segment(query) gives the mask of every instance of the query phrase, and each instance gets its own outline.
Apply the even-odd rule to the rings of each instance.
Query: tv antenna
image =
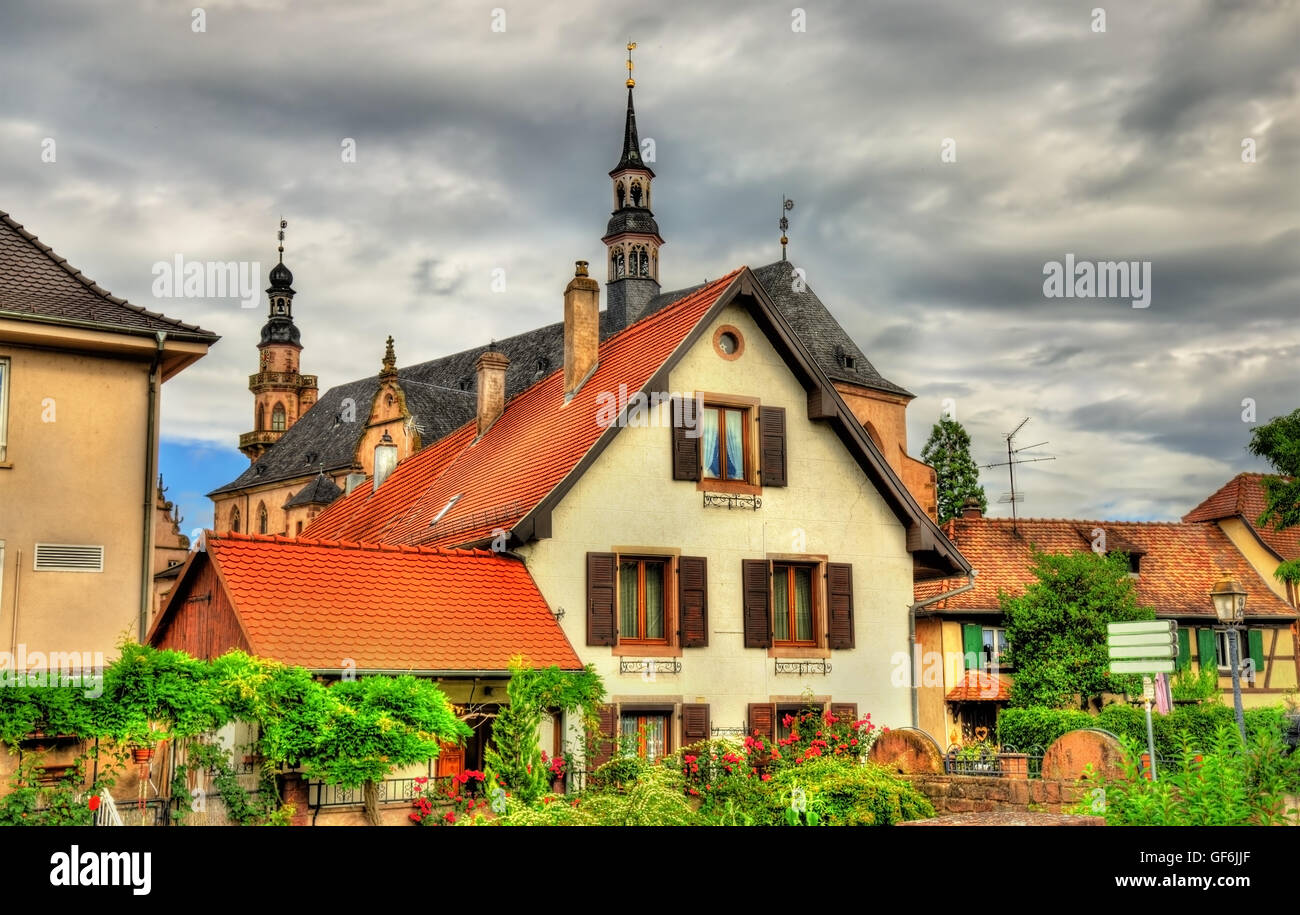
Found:
[[[1007,461],[985,464],[986,469],[1004,466],[1008,467],[1010,482],[1010,492],[1003,495],[998,502],[1010,502],[1012,513],[1012,524],[1013,534],[1018,533],[1016,503],[1023,500],[1025,493],[1016,491],[1015,466],[1025,463],[1054,460],[1055,456],[1043,456],[1024,458],[1016,457],[1022,452],[1048,444],[1047,441],[1028,446],[1014,447],[1014,438],[1031,419],[1027,417],[1005,436],[1007,447]]]

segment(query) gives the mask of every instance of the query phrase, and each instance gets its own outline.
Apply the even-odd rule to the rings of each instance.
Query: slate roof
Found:
[[[1282,560],[1300,560],[1300,527],[1278,531],[1269,526],[1257,524],[1257,520],[1266,510],[1266,496],[1263,484],[1266,473],[1240,473],[1182,518],[1186,522],[1207,522],[1239,517],[1249,525],[1262,542]]]
[[[328,505],[344,494],[342,490],[327,476],[321,471],[312,482],[301,490],[286,502],[283,507],[287,509],[292,507],[315,504],[320,505]]]
[[[379,387],[377,374],[330,388],[263,456],[236,479],[212,491],[210,495],[303,477],[322,464],[328,474],[352,467],[364,427],[364,417]],[[780,260],[752,271],[828,377],[907,397],[913,396],[906,389],[883,379],[809,286],[802,294],[792,292],[793,266]],[[476,361],[489,347],[485,345],[399,369],[398,377],[424,446],[449,434],[475,416]],[[512,360],[507,372],[507,401],[563,365],[563,325],[562,321],[495,342],[493,348]],[[700,290],[703,284],[658,295],[646,308],[646,317]],[[352,398],[358,422],[339,421],[347,398]],[[612,331],[607,312],[600,312],[601,340],[608,339]],[[856,367],[847,369],[837,352],[853,356]]]
[[[534,665],[578,669],[583,666],[522,562],[486,551],[426,549],[230,533],[207,533],[206,552],[193,555],[171,595],[179,596],[200,562],[212,561],[253,654],[313,670],[336,671],[350,658],[358,671],[506,671],[512,656],[523,653]],[[152,642],[174,612],[170,599],[151,629]]]
[[[1090,551],[1094,528],[1105,530],[1109,549],[1125,546],[1142,552],[1136,584],[1139,603],[1153,607],[1158,617],[1215,617],[1208,593],[1223,572],[1228,572],[1245,587],[1247,594],[1246,617],[1296,620],[1298,611],[1275,594],[1217,525],[1176,522],[1128,522],[1061,519],[1019,519],[1019,535],[1013,534],[1010,518],[955,518],[943,526],[944,532],[976,569],[975,588],[934,605],[930,610],[1000,612],[999,590],[1016,596],[1036,580],[1032,572],[1032,548],[1047,552]],[[965,581],[951,579],[918,583],[914,588],[917,601],[952,589]]]
[[[137,335],[151,336],[158,331],[165,331],[169,336],[208,343],[218,341],[218,335],[204,329],[136,306],[98,286],[4,212],[0,210],[0,317]]]

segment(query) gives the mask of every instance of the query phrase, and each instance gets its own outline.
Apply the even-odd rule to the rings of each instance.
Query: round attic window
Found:
[[[713,339],[713,344],[716,352],[724,359],[733,360],[737,358],[744,352],[744,340],[738,329],[727,324],[718,328]]]

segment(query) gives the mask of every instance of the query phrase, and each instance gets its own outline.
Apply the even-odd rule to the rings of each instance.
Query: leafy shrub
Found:
[[[686,798],[681,774],[664,766],[649,766],[642,762],[641,774],[635,781],[622,783],[622,787],[601,788],[573,798],[548,795],[532,806],[512,798],[507,803],[507,812],[495,822],[508,826],[681,826],[700,825],[703,821]],[[618,759],[600,768],[614,765]],[[630,766],[617,771],[628,772]]]
[[[802,822],[834,826],[885,825],[934,816],[934,811],[929,801],[909,783],[874,763],[860,763],[843,757],[823,756],[795,766],[784,767],[774,773],[767,791],[767,820],[761,825],[782,825],[790,822],[789,812],[796,804],[796,789],[801,792]]]
[[[1262,731],[1248,748],[1242,746],[1234,725],[1224,724],[1218,729],[1202,753],[1185,743],[1178,754],[1178,766],[1165,768],[1154,783],[1138,773],[1138,760],[1145,746],[1126,738],[1125,778],[1101,783],[1104,792],[1099,811],[1096,798],[1086,799],[1077,810],[1082,813],[1101,813],[1109,825],[1277,825],[1287,821],[1286,795],[1300,782],[1300,756],[1287,753],[1276,735]]]
[[[588,775],[588,786],[593,789],[617,791],[626,789],[642,780],[653,766],[637,756],[629,755],[618,755],[600,766]]]

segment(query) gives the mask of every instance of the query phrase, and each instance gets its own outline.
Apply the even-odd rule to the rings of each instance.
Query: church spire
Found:
[[[616,331],[641,317],[649,303],[660,292],[658,253],[664,241],[651,211],[651,187],[654,173],[643,159],[637,129],[633,99],[634,79],[631,53],[637,44],[629,40],[627,67],[628,100],[622,152],[619,162],[609,174],[613,182],[615,207],[602,240],[607,246],[608,279],[607,284],[607,312],[611,331]]]

